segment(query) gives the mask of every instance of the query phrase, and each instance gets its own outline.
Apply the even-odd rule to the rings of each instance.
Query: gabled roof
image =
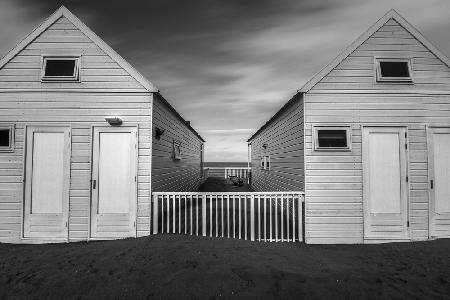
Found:
[[[340,54],[330,63],[310,79],[282,108],[247,140],[247,143],[254,139],[257,135],[270,125],[287,107],[296,100],[298,94],[303,94],[308,92],[353,52],[360,46],[371,36],[376,32],[387,22],[392,18],[402,26],[414,37],[420,42],[446,65],[450,68],[450,60],[430,42],[413,26],[395,10],[391,9],[381,18],[365,32],[360,36]]]
[[[2,68],[13,58],[28,45],[32,42],[62,16],[66,17],[71,22],[85,35],[116,62],[147,90],[150,92],[158,92],[158,89],[116,52],[81,21],[65,7],[62,6],[51,15],[51,16],[35,29],[14,48],[0,60],[0,69]]]
[[[340,54],[329,64],[309,80],[298,92],[305,93],[310,90],[327,75],[371,36],[383,26],[387,22],[391,19],[393,19],[406,29],[409,33],[425,46],[428,50],[438,57],[443,63],[450,67],[450,60],[430,42],[414,27],[395,10],[391,9],[380,19],[365,32],[360,36]]]

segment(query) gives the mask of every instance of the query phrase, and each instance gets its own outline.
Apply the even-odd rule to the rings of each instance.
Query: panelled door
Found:
[[[450,237],[450,128],[436,128],[430,127],[428,130],[428,153],[429,171],[428,175],[429,179],[429,193],[430,197],[429,214],[429,219],[430,237]]]
[[[408,239],[408,196],[406,149],[406,128],[402,127],[363,127],[362,136],[363,184],[364,233],[364,238],[369,239]]]
[[[27,126],[26,133],[26,162],[25,171],[24,228],[24,238],[68,238],[68,223],[70,174],[70,158],[71,152],[70,127],[58,126]]]
[[[93,150],[92,173],[91,189],[92,193],[91,212],[91,238],[109,238],[132,237],[136,236],[136,217],[137,195],[137,131],[136,127],[94,127],[93,132]]]

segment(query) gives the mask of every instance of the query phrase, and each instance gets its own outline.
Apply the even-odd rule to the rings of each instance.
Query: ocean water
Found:
[[[222,168],[229,167],[247,167],[247,162],[204,162],[204,167],[224,167]]]

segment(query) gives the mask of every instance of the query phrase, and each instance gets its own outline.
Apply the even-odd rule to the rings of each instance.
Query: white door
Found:
[[[430,233],[430,237],[450,237],[450,128],[428,128],[428,138],[429,180],[430,202],[429,211]]]
[[[137,131],[135,127],[94,127],[93,134],[93,148],[92,181],[91,187],[92,191],[91,224],[91,237],[96,238],[111,238],[132,237],[136,236],[137,177],[136,167],[137,163]]]
[[[24,238],[68,238],[68,223],[70,172],[70,155],[71,151],[70,132],[70,127],[32,126],[28,126],[26,130],[26,158],[25,181],[24,218]]]
[[[364,239],[408,239],[408,212],[407,193],[408,191],[406,161],[406,129],[402,127],[363,127],[362,135],[363,183],[364,234]]]

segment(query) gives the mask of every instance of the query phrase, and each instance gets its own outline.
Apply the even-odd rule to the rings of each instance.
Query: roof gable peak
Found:
[[[446,65],[450,68],[450,60],[430,42],[413,26],[394,9],[390,9],[389,11],[367,30],[361,35],[331,62],[311,78],[298,92],[301,93],[305,93],[309,91],[344,60],[346,58],[370,37],[391,19],[393,19],[397,22],[415,38]]]
[[[61,6],[41,24],[37,27],[27,36],[21,41],[0,60],[0,69],[2,68],[21,51],[60,18],[64,16],[66,18],[93,42],[116,62],[147,90],[150,92],[158,92],[157,88],[132,66],[107,44],[90,29],[78,18],[64,6]]]

